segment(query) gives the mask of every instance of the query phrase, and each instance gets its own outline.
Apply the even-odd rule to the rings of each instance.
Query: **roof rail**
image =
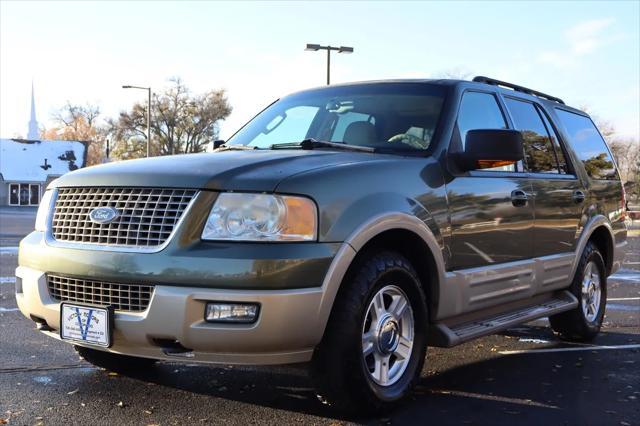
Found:
[[[562,99],[534,90],[525,87],[510,83],[498,80],[483,76],[475,76],[472,81],[482,83],[510,88],[516,91],[524,93],[557,102],[562,104],[566,104]]]

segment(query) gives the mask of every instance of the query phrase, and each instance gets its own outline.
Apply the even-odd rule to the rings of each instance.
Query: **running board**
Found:
[[[578,299],[567,290],[553,295],[553,297],[537,304],[520,308],[485,318],[454,325],[448,325],[444,323],[433,324],[430,328],[429,342],[431,346],[446,347],[452,347],[476,338],[496,333],[505,329],[540,318],[570,310],[578,306]]]

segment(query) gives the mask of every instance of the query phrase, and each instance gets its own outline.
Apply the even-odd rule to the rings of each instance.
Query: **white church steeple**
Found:
[[[32,82],[31,105],[31,114],[29,124],[27,139],[30,140],[38,140],[40,139],[38,123],[36,119],[35,103],[34,92],[33,82]]]

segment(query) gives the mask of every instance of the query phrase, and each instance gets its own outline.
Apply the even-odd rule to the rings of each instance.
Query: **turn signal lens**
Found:
[[[508,166],[516,163],[514,162],[516,161],[504,160],[477,160],[477,164],[479,169],[484,169],[498,167]]]
[[[316,208],[314,203],[309,199],[298,197],[284,196],[283,199],[286,210],[286,219],[283,224],[281,233],[289,238],[306,239],[315,239],[316,229]]]

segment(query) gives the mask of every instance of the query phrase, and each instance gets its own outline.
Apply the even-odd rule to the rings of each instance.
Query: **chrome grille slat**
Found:
[[[112,306],[116,310],[120,311],[139,312],[146,310],[149,304],[154,291],[154,285],[112,283],[100,281],[65,277],[53,275],[47,275],[47,283],[50,296],[57,301],[68,302],[73,302]]]
[[[52,221],[52,236],[56,241],[79,244],[104,245],[115,247],[140,247],[150,249],[160,246],[167,241],[181,217],[198,191],[190,189],[85,187],[78,188],[59,188]],[[104,224],[93,223],[89,218],[89,213],[97,207],[112,207],[120,213],[112,222]]]

